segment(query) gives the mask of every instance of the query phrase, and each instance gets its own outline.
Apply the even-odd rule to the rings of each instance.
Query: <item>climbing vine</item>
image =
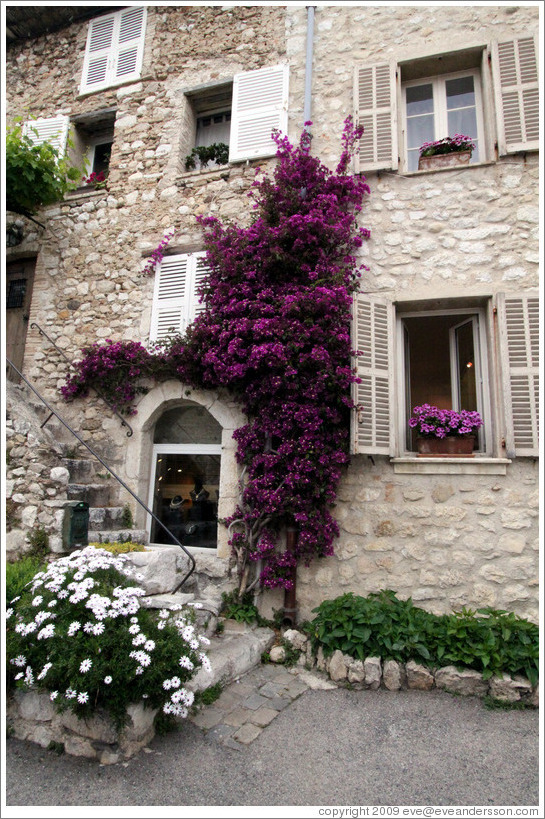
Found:
[[[237,567],[240,595],[260,582],[264,586],[290,588],[293,566],[332,554],[338,527],[330,511],[343,467],[348,463],[350,384],[356,379],[351,366],[350,324],[352,295],[362,271],[354,255],[370,232],[356,225],[368,187],[364,179],[349,174],[349,163],[362,132],[349,117],[344,124],[342,157],[334,173],[311,155],[311,133],[305,129],[296,147],[276,132],[277,160],[272,176],[257,174],[250,193],[255,215],[249,227],[223,224],[216,217],[199,217],[210,271],[201,293],[205,307],[183,337],[174,338],[162,348],[145,354],[131,346],[141,377],[167,378],[175,373],[182,382],[199,388],[226,388],[239,400],[248,422],[234,433],[242,476],[239,501],[233,514],[226,522]],[[84,394],[100,374],[99,357],[112,361],[113,342],[87,349],[77,372],[62,390],[69,399]],[[296,527],[298,534],[293,552],[281,551],[280,534],[285,526]],[[117,344],[115,353],[125,374],[132,371],[126,357],[129,345]],[[123,391],[117,393],[121,405],[130,406],[131,389],[123,403]]]

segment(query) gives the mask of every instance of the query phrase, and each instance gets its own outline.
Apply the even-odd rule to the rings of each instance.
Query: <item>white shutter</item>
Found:
[[[142,64],[145,33],[146,7],[133,7],[122,11],[91,20],[89,26],[80,93],[86,93],[106,88],[114,84],[139,78]]]
[[[189,297],[190,289],[189,258],[186,254],[163,258],[156,273],[155,288],[153,300],[150,336],[150,341],[160,341],[171,335],[185,332],[188,321]]]
[[[233,82],[233,94],[231,124],[229,162],[275,155],[277,147],[271,138],[271,132],[275,128],[287,133],[287,123],[289,67],[282,65],[235,75]]]
[[[118,49],[114,70],[115,79],[126,81],[139,78],[143,59],[144,38],[146,14],[146,7],[134,7],[121,12],[119,22]]]
[[[537,295],[514,295],[498,294],[498,305],[501,360],[505,401],[506,432],[505,437],[508,457],[518,456],[537,456],[539,452],[538,435],[539,421],[539,299]]]
[[[69,125],[69,117],[60,115],[62,116],[47,118],[41,118],[25,122],[23,126],[23,133],[30,138],[35,145],[40,145],[45,142],[51,144],[59,153],[59,157],[63,156],[65,152]]]
[[[362,383],[353,384],[353,400],[357,406],[353,414],[352,437],[352,452],[356,454],[363,453],[393,455],[393,372],[392,359],[394,323],[393,306],[391,302],[360,293],[354,296],[352,335],[352,345],[360,354],[357,358],[357,374]]]
[[[150,341],[159,341],[178,333],[183,334],[192,320],[205,309],[205,305],[199,301],[198,289],[204,281],[210,270],[206,263],[206,253],[196,253],[164,257],[157,270],[153,300],[150,333]]]
[[[498,149],[500,155],[527,150],[537,150],[539,146],[539,88],[536,44],[532,36],[504,42],[492,43],[492,52],[498,128]]]
[[[390,169],[398,169],[398,155],[396,113],[396,85],[394,64],[386,63],[355,68],[355,121],[364,126],[364,133],[360,143],[359,153],[356,157],[356,172],[363,172],[367,170]]]
[[[206,306],[204,302],[200,301],[199,294],[199,290],[201,286],[205,281],[210,271],[210,267],[206,263],[206,253],[200,253],[193,256],[194,264],[193,286],[190,301],[190,307],[189,311],[190,319],[194,319],[197,315],[205,310]]]

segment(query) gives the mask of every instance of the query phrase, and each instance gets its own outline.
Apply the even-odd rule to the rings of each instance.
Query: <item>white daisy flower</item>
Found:
[[[58,697],[58,691],[52,691],[50,694],[50,700],[53,701]]]
[[[111,684],[112,682],[112,677],[109,675],[107,675],[104,679],[104,683],[107,685]]]
[[[81,673],[86,673],[91,668],[92,664],[92,660],[90,659],[86,659],[81,662],[80,667],[79,669]]]
[[[77,697],[78,703],[83,704],[87,703],[88,701],[88,693],[86,692],[80,692]]]

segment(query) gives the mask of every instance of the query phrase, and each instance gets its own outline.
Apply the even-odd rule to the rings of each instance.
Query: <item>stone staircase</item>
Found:
[[[89,542],[125,541],[130,540],[140,543],[147,544],[147,532],[143,529],[136,529],[128,527],[124,521],[125,513],[125,507],[117,505],[117,483],[107,470],[94,460],[79,458],[64,458],[62,464],[69,472],[70,477],[67,489],[68,500],[82,501],[89,504]]]

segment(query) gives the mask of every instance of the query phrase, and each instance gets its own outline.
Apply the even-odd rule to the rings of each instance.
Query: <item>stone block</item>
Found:
[[[382,663],[380,657],[369,657],[365,659],[363,664],[365,676],[365,687],[374,690],[378,689],[380,687],[382,675]]]
[[[532,687],[529,681],[518,675],[512,676],[506,673],[502,677],[494,675],[489,682],[489,695],[495,699],[506,702],[517,702],[523,697],[529,697],[532,693]]]
[[[460,670],[453,666],[449,666],[438,669],[435,673],[435,683],[436,687],[466,696],[485,696],[489,687],[488,682],[483,680],[482,674],[475,670],[469,669]]]
[[[77,734],[90,740],[94,740],[108,744],[116,742],[117,737],[117,733],[110,718],[103,712],[97,712],[91,717],[87,719],[80,719],[73,711],[65,711],[60,715],[60,719],[62,726]]]
[[[271,662],[276,663],[283,663],[285,660],[286,654],[284,646],[274,646],[269,650],[269,655]]]
[[[420,690],[430,690],[434,685],[434,678],[432,673],[426,667],[411,660],[406,664],[407,684],[408,688]]]
[[[365,680],[365,673],[363,661],[359,660],[353,660],[350,664],[348,668],[348,680],[351,684],[355,684],[357,685],[363,683]]]
[[[160,549],[146,552],[132,552],[127,554],[128,563],[132,565],[136,573],[141,574],[144,578],[139,581],[147,595],[172,593],[182,578],[184,569],[184,554],[180,551],[169,549]]]
[[[394,660],[387,660],[384,662],[383,669],[382,680],[385,687],[389,690],[398,690],[406,684],[406,674],[404,665]]]
[[[339,681],[347,679],[348,671],[348,667],[345,659],[345,655],[339,650],[335,650],[332,655],[329,664],[329,674],[332,680]]]
[[[15,696],[21,717],[26,720],[41,722],[50,721],[56,712],[53,704],[50,699],[48,694],[35,691],[16,691]]]
[[[307,641],[306,635],[299,631],[295,629],[287,629],[283,635],[284,639],[288,641],[296,650],[303,651],[306,649]]]

